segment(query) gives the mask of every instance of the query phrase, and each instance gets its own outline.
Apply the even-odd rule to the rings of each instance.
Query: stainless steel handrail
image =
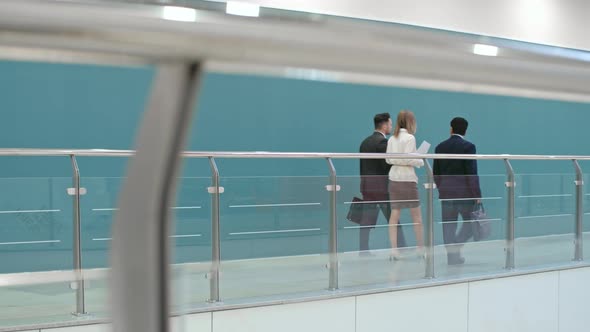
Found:
[[[507,50],[501,60],[474,57],[465,45],[481,42],[478,36],[454,34],[428,29],[414,29],[401,25],[316,15],[307,19],[278,19],[264,16],[254,19],[203,10],[184,8],[189,18],[179,19],[166,14],[165,0],[160,5],[132,4],[119,4],[108,1],[75,1],[3,0],[0,4],[0,28],[4,33],[0,37],[0,45],[6,48],[0,52],[0,57],[21,60],[122,64],[197,61],[230,63],[237,68],[254,66],[253,72],[261,73],[260,65],[268,66],[322,70],[336,73],[336,82],[348,81],[338,73],[363,74],[365,83],[382,85],[385,78],[397,78],[386,85],[404,84],[426,87],[439,86],[462,91],[469,89],[486,93],[581,101],[588,101],[589,88],[584,84],[590,75],[590,71],[584,62],[577,59],[559,57],[557,51],[550,55],[517,48],[506,44],[498,45]],[[283,70],[278,70],[278,76],[287,76]],[[340,35],[348,38],[333,38]]]
[[[168,63],[159,65],[154,79],[142,126],[138,133],[137,150],[128,167],[128,172],[119,196],[119,210],[116,212],[112,229],[111,256],[111,279],[110,284],[112,297],[111,310],[113,321],[112,328],[113,332],[167,332],[171,330],[169,317],[170,303],[170,261],[172,256],[169,236],[174,225],[170,221],[171,208],[176,194],[176,185],[182,164],[180,156],[188,136],[191,120],[202,75],[202,67],[200,63]]]
[[[372,153],[334,153],[312,152],[296,152],[238,151],[215,152],[205,151],[183,151],[181,156],[189,158],[201,158],[232,159],[236,158],[251,159],[324,159],[328,158],[335,159],[383,159],[388,158],[411,159],[451,159],[474,160],[559,160],[572,162],[572,160],[585,161],[590,160],[590,155],[532,155],[510,154],[476,154],[472,155],[454,154],[394,154]],[[83,149],[31,149],[27,148],[19,149],[14,149],[0,149],[0,156],[19,156],[42,157],[74,156],[81,157],[131,157],[135,154],[134,150]]]
[[[590,156],[542,155],[465,155],[443,154],[392,154],[364,153],[260,152],[225,152],[185,151],[180,154],[186,158],[207,158],[211,164],[213,181],[209,191],[212,195],[212,267],[210,274],[210,302],[220,302],[219,293],[220,242],[219,231],[220,224],[219,211],[219,196],[223,190],[219,185],[219,172],[215,163],[216,158],[241,159],[274,159],[278,158],[295,159],[328,159],[330,174],[330,185],[326,187],[331,191],[330,238],[330,260],[328,264],[330,271],[329,289],[338,290],[337,226],[336,193],[338,189],[336,171],[332,159],[381,159],[386,158],[413,159],[422,158],[427,166],[428,183],[426,183],[428,193],[426,226],[427,234],[427,260],[425,278],[434,278],[433,229],[434,224],[433,211],[433,192],[435,188],[432,171],[428,163],[428,159],[455,159],[502,160],[506,166],[508,199],[507,208],[506,269],[515,268],[514,259],[514,203],[515,173],[509,161],[514,160],[540,160],[555,161],[562,160],[573,161],[576,174],[577,200],[576,237],[575,260],[581,260],[582,255],[581,251],[582,245],[581,226],[583,219],[580,200],[583,175],[579,161],[590,160]],[[75,149],[0,149],[0,156],[59,157],[70,157],[74,168],[74,184],[77,195],[74,203],[74,222],[78,230],[80,223],[80,213],[79,194],[80,186],[79,173],[75,157],[131,157],[135,155],[135,150]],[[81,269],[81,256],[80,235],[78,231],[73,250],[77,270]],[[84,289],[77,290],[77,313],[84,313]],[[83,285],[84,281],[80,276],[77,281],[78,285]]]

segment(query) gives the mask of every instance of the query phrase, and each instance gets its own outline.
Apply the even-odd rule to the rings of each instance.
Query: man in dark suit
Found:
[[[361,186],[360,190],[364,201],[376,203],[363,203],[363,214],[359,237],[360,249],[361,255],[371,255],[369,251],[369,235],[370,231],[376,224],[378,218],[379,208],[389,223],[391,210],[390,206],[388,188],[388,176],[391,165],[387,164],[385,159],[361,159],[360,164]],[[389,113],[375,114],[374,121],[375,131],[361,143],[359,151],[362,153],[385,153],[387,148],[387,136],[392,132],[392,121]],[[405,247],[406,245],[403,233],[400,228],[398,232],[398,247]]]
[[[433,169],[436,185],[437,185],[442,206],[443,234],[444,242],[447,248],[448,265],[462,265],[465,261],[461,254],[461,246],[473,236],[473,225],[467,221],[472,219],[471,215],[474,210],[475,204],[481,202],[481,193],[476,160],[457,160],[435,159]],[[476,154],[476,148],[474,144],[466,140],[465,136],[468,126],[468,120],[458,117],[451,120],[451,137],[437,146],[435,150],[436,154]],[[458,233],[457,232],[459,214],[464,221]]]

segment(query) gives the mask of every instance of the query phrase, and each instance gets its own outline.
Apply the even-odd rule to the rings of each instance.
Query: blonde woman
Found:
[[[424,256],[422,225],[422,220],[419,197],[417,186],[418,179],[415,172],[414,168],[422,167],[425,163],[420,159],[390,159],[386,159],[388,164],[392,165],[389,174],[389,190],[391,205],[391,213],[389,223],[389,235],[392,248],[391,259],[396,260],[400,259],[401,255],[398,250],[397,241],[397,234],[399,225],[399,221],[402,209],[409,209],[413,220],[417,246],[417,251],[419,256]],[[416,153],[416,141],[414,135],[416,133],[417,127],[415,116],[411,111],[403,110],[398,114],[395,129],[393,135],[389,138],[386,153]]]

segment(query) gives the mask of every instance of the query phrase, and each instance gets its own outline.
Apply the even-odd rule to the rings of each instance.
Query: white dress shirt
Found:
[[[414,169],[416,167],[422,167],[424,164],[423,160],[419,159],[391,159],[389,158],[385,161],[392,166],[389,173],[389,177],[390,181],[405,182],[419,182]],[[401,129],[398,137],[393,136],[389,137],[386,153],[416,153],[416,141],[414,136],[405,129]]]

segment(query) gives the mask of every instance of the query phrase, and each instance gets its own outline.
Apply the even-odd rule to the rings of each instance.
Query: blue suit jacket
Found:
[[[470,198],[477,199],[481,198],[481,193],[477,168],[477,160],[456,160],[436,159],[434,162],[433,170],[437,187],[438,187],[440,199],[453,199]],[[476,154],[476,148],[474,144],[457,135],[453,135],[447,140],[439,144],[435,149],[435,153],[440,154]]]

